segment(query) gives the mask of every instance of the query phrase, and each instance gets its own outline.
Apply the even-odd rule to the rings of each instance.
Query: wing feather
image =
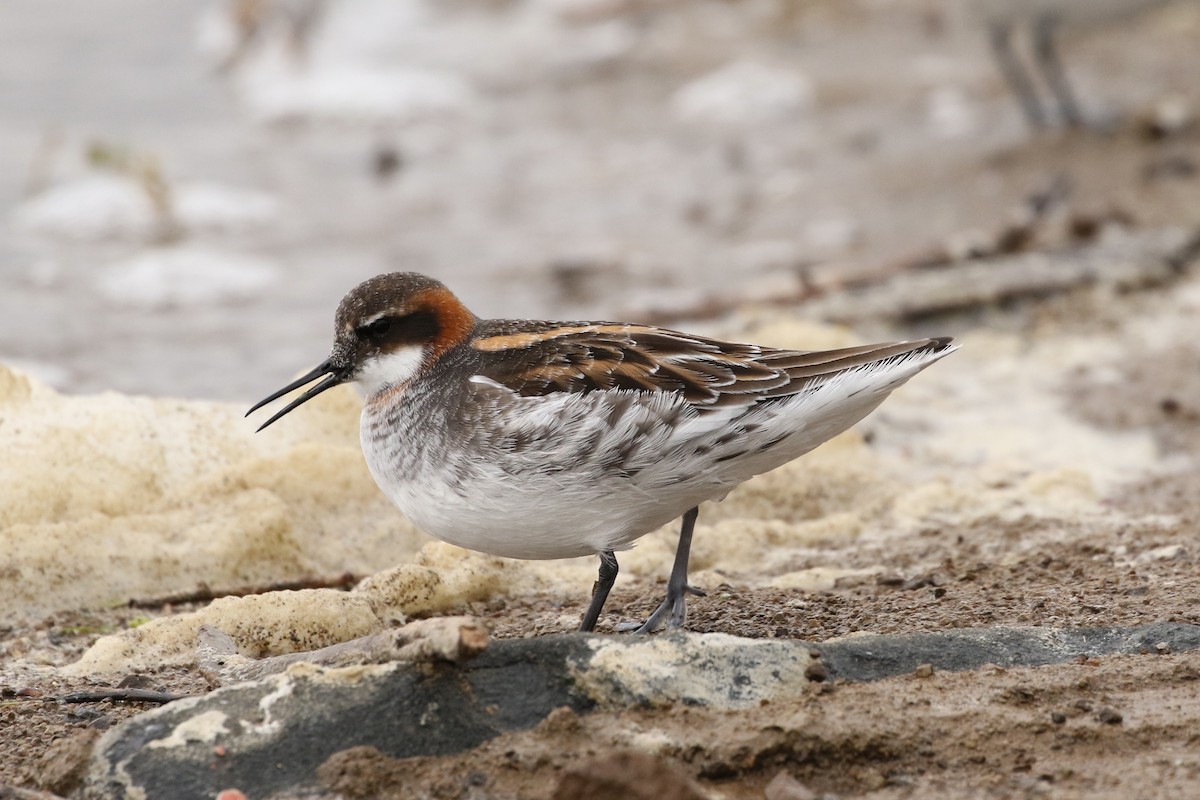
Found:
[[[676,393],[697,410],[745,406],[801,393],[842,373],[925,352],[934,353],[951,346],[948,338],[874,344],[826,351],[782,350],[712,339],[659,328],[615,323],[486,321],[473,340],[476,373],[523,396],[617,390]]]

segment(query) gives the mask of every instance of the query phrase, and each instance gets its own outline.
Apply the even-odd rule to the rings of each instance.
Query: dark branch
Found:
[[[160,704],[166,704],[185,697],[189,695],[175,695],[165,692],[136,688],[116,688],[112,689],[98,689],[71,693],[57,698],[60,703],[74,703],[97,702],[106,700]]]
[[[209,602],[222,597],[254,595],[277,591],[330,588],[348,590],[358,583],[360,578],[349,572],[330,578],[306,578],[295,581],[280,582],[262,586],[251,586],[228,589],[213,589],[205,585],[194,591],[154,598],[131,599],[127,605],[132,608],[154,609],[169,605],[178,605]]]

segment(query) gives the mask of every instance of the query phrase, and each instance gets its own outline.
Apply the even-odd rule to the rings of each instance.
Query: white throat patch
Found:
[[[408,345],[388,353],[381,354],[364,362],[355,380],[359,382],[368,396],[372,395],[387,387],[404,383],[415,377],[419,371],[424,359],[424,347],[420,345]]]

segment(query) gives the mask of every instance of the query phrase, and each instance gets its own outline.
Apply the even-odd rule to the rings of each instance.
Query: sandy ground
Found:
[[[686,708],[553,716],[535,730],[503,736],[467,754],[396,761],[372,752],[347,751],[322,767],[327,787],[350,797],[498,797],[639,796],[611,776],[653,775],[659,796],[728,798],[837,797],[1187,797],[1200,773],[1194,738],[1200,712],[1200,663],[1194,653],[1155,652],[1038,668],[987,668],[964,674],[916,674],[868,685],[817,683],[802,701],[734,713]],[[837,575],[821,590],[771,588],[750,575],[753,557],[727,568],[708,562],[712,539],[730,528],[699,529],[697,567],[709,597],[692,600],[689,628],[694,631],[821,641],[858,632],[908,632],[997,625],[1131,625],[1167,620],[1200,624],[1200,581],[1194,561],[1200,471],[1189,457],[1200,434],[1196,344],[1179,339],[1141,360],[1116,358],[1097,371],[1062,374],[1057,400],[1099,437],[1137,435],[1155,441],[1155,468],[1117,480],[1078,513],[1046,514],[1015,495],[982,513],[925,513],[917,531],[879,530],[848,538],[836,525],[800,546],[780,541],[787,563],[770,563],[773,575]],[[66,612],[6,631],[0,743],[6,755],[0,781],[69,792],[93,737],[138,709],[113,703],[60,704],[53,699],[72,690],[115,684],[120,675],[80,679],[36,665],[71,662],[103,634],[199,606]],[[1051,318],[1063,341],[1108,327],[1104,320],[1126,320],[1104,335],[1117,356],[1126,355],[1139,327],[1161,323],[1200,283],[1186,282],[1114,300],[1079,293],[1008,312],[1020,318]],[[503,638],[567,630],[583,611],[583,568],[549,591],[499,592],[490,599],[456,604],[454,611],[478,614]],[[601,628],[645,615],[656,605],[663,584],[636,571],[618,584]],[[139,670],[144,684],[182,694],[208,688],[192,667]],[[876,455],[887,455],[887,424],[872,428]],[[664,566],[671,537],[661,536]]]
[[[1063,295],[903,323],[881,320],[818,335],[857,338],[939,331],[964,336],[967,347],[885,405],[859,440],[814,458],[814,466],[750,487],[701,516],[694,568],[709,596],[692,600],[689,630],[819,641],[861,632],[907,632],[996,625],[1129,625],[1166,620],[1200,624],[1197,526],[1200,522],[1200,347],[1194,335],[1200,284],[1186,272],[1165,283],[1133,289],[1086,285]],[[1190,797],[1199,778],[1200,662],[1193,653],[1156,652],[1060,666],[901,677],[869,685],[822,683],[798,704],[733,713],[691,708],[554,716],[535,730],[501,737],[468,754],[397,762],[364,752],[327,766],[327,786],[347,797],[521,798],[614,796],[599,789],[612,774],[655,774],[656,797],[763,798]],[[827,244],[817,261],[866,274],[976,230],[986,240],[1026,198],[1065,176],[1071,192],[1028,245],[1054,261],[1058,249],[1090,246],[1078,229],[1099,218],[1107,233],[1198,226],[1200,142],[1192,132],[1154,139],[1127,113],[1109,134],[1051,134],[1030,140],[979,52],[966,57],[960,79],[980,100],[981,123],[966,137],[934,141],[925,106],[897,89],[928,81],[833,55],[847,34],[875,53],[919,60],[927,42],[961,44],[931,20],[927,40],[907,39],[854,4],[854,10],[819,16],[799,59],[817,82],[830,162],[816,150],[781,155],[768,141],[747,176],[717,180],[713,214],[727,214],[739,190],[786,162],[810,165],[806,192],[758,197],[746,231],[706,233],[677,250],[670,230],[657,239],[615,211],[606,237],[631,239],[654,259],[670,252],[662,277],[647,281],[624,255],[610,274],[602,257],[584,272],[582,301],[573,281],[546,293],[499,292],[546,314],[606,309],[604,316],[623,316],[626,280],[641,292],[628,307],[701,307],[725,257],[786,235],[798,212],[833,221],[810,230],[807,245]],[[100,639],[204,608],[203,602],[133,609],[94,599],[57,603],[52,582],[40,598],[55,608],[0,622],[0,783],[71,793],[93,737],[140,709],[110,702],[66,704],[56,700],[73,690],[116,684],[121,673],[82,677],[62,671]],[[160,332],[177,345],[196,330],[170,331],[171,311],[129,313],[116,307],[101,313],[131,317],[116,338],[97,343],[104,369],[86,365],[75,325],[43,335],[26,325],[7,347],[24,362],[61,365],[61,386],[92,390],[111,372],[125,389],[165,393],[181,368],[154,369],[164,351],[149,347],[121,353],[130,340]],[[1196,72],[1180,68],[1189,17],[1178,28],[1158,18],[1142,23],[1140,45],[1097,36],[1075,43],[1088,97],[1131,111],[1153,104]],[[310,303],[315,329],[281,359],[243,358],[227,392],[187,383],[188,393],[243,398],[268,370],[283,375],[323,348],[324,316],[350,271],[372,272],[383,259],[374,254],[339,274],[309,272],[268,299],[213,309],[195,352],[221,352],[208,375],[216,375],[248,317],[277,319],[283,302]],[[582,612],[591,565],[579,564],[529,580],[445,610],[483,616],[498,637],[566,631]],[[673,540],[665,531],[631,554],[601,627],[646,615],[658,602]],[[79,246],[21,240],[7,243],[30,264],[50,252],[63,264],[48,283],[8,273],[6,280],[29,293],[28,314],[43,312],[84,263]],[[250,468],[208,476],[204,495],[181,493],[178,505],[136,507],[142,515],[218,509],[226,491],[273,492],[293,509],[305,485],[260,485]],[[162,597],[212,581],[217,589],[261,582],[277,562],[268,557],[243,579],[220,572],[182,577],[166,568],[139,596]],[[571,97],[617,97],[655,107],[663,98],[619,70],[583,82]],[[524,272],[502,270],[545,243],[546,236],[513,237],[487,267],[491,275],[545,278],[561,260],[547,256]],[[179,693],[205,692],[205,681],[187,665],[136,669],[147,685]],[[775,335],[779,310],[704,321],[729,336]],[[340,574],[335,547],[313,557],[288,556],[286,579]],[[248,248],[284,260],[312,243],[290,228]],[[102,571],[113,548],[84,542],[63,559],[84,573]],[[509,99],[555,140],[561,118],[517,90]],[[401,556],[357,541],[354,570],[381,570]],[[5,517],[4,544],[20,555],[40,534]],[[690,254],[711,249],[687,292],[672,294]],[[670,746],[626,757],[633,733],[653,734]],[[382,247],[433,251],[420,232],[404,232]],[[303,431],[262,457],[270,472],[296,447]],[[57,507],[44,515],[69,540],[77,521]],[[849,245],[828,232],[847,218],[864,232]],[[203,423],[211,433],[232,425],[232,406]],[[285,158],[304,160],[325,147],[308,139]],[[419,194],[392,200],[402,209],[430,202],[427,184]],[[411,535],[395,522],[379,522],[371,535]],[[753,276],[772,281],[780,273],[767,258]],[[510,213],[527,222],[541,206],[530,201]],[[452,247],[431,257],[439,265],[444,267],[462,252]],[[467,215],[472,236],[496,223]],[[375,237],[380,221],[348,226],[343,227]],[[366,187],[340,188],[362,202]],[[321,540],[323,521],[303,534]],[[341,421],[321,436],[345,435]]]

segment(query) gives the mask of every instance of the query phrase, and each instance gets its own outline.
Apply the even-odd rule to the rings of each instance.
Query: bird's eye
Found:
[[[425,343],[432,340],[439,331],[436,316],[432,311],[422,309],[405,313],[392,313],[375,319],[368,323],[356,327],[354,333],[360,341],[369,342],[378,347],[399,345],[409,343]]]
[[[386,334],[391,327],[392,323],[390,318],[384,317],[374,321],[359,330],[369,338],[378,338]]]

